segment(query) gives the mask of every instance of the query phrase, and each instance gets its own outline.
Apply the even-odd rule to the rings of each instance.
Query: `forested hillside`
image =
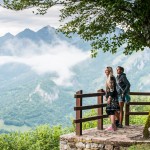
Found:
[[[104,70],[106,66],[112,66],[114,69],[114,73],[116,76],[116,67],[119,65],[124,66],[128,78],[131,84],[131,91],[150,91],[149,85],[150,83],[149,76],[150,78],[150,72],[149,68],[150,56],[149,49],[145,49],[145,51],[136,53],[128,57],[122,54],[122,49],[116,54],[112,55],[109,53],[100,52],[97,58],[91,59],[89,53],[90,47],[89,43],[84,42],[76,33],[71,39],[65,37],[62,33],[58,33],[54,28],[47,26],[36,32],[27,29],[15,35],[8,33],[2,37],[0,37],[0,73],[0,103],[1,107],[0,112],[0,118],[4,123],[6,125],[14,125],[20,127],[24,126],[29,127],[34,127],[38,125],[47,123],[51,125],[55,125],[60,124],[64,126],[71,125],[70,118],[74,116],[74,112],[73,108],[75,105],[75,101],[74,96],[75,92],[82,89],[84,93],[91,92],[95,92],[99,89],[104,88],[105,84],[105,77]],[[118,28],[115,32],[119,32]]]

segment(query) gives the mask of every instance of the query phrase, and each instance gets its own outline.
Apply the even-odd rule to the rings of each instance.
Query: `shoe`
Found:
[[[119,125],[119,120],[115,120],[116,127],[120,126]]]
[[[114,131],[116,130],[112,128],[112,126],[109,127],[104,130],[107,131]]]
[[[116,127],[120,128],[123,128],[123,125],[120,124]]]

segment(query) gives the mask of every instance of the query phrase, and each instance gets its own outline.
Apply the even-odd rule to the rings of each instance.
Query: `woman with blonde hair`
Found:
[[[115,118],[115,114],[118,110],[119,112],[119,105],[117,97],[116,85],[116,81],[114,75],[113,76],[113,71],[112,67],[108,66],[110,67],[106,67],[105,72],[107,78],[106,81],[106,98],[107,104],[106,109],[106,113],[109,115],[111,123],[111,124],[112,125],[105,130],[115,131],[116,129]]]

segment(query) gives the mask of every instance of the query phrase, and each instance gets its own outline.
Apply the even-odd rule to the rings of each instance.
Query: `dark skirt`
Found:
[[[120,109],[119,105],[118,100],[112,99],[110,103],[111,104],[107,104],[106,109],[107,116],[108,115],[114,115],[116,111],[119,111]]]

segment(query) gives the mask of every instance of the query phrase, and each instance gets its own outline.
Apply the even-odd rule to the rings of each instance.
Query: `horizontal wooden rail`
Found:
[[[148,112],[129,112],[126,114],[131,115],[148,115],[150,113]]]
[[[97,92],[99,93],[95,93],[81,94],[76,94],[75,93],[74,98],[81,98],[92,97],[99,96],[103,96],[106,94],[103,92]],[[150,96],[150,93],[148,92],[130,92],[130,95],[136,95],[143,96],[141,95],[146,96]]]
[[[143,96],[141,95],[146,96],[150,96],[150,92],[130,92],[130,95],[138,95]]]
[[[94,116],[86,118],[82,118],[80,119],[74,120],[74,123],[80,123],[90,121],[104,118],[108,118],[108,115],[105,115],[101,116]]]
[[[74,107],[74,110],[84,110],[91,109],[95,108],[106,107],[107,104],[101,104],[97,105],[92,105],[86,106]]]
[[[82,94],[76,94],[75,93],[74,98],[80,98],[93,97],[100,96],[104,96],[106,94],[103,92],[98,92],[100,93],[96,93]]]
[[[150,105],[150,102],[130,102],[129,105]]]

